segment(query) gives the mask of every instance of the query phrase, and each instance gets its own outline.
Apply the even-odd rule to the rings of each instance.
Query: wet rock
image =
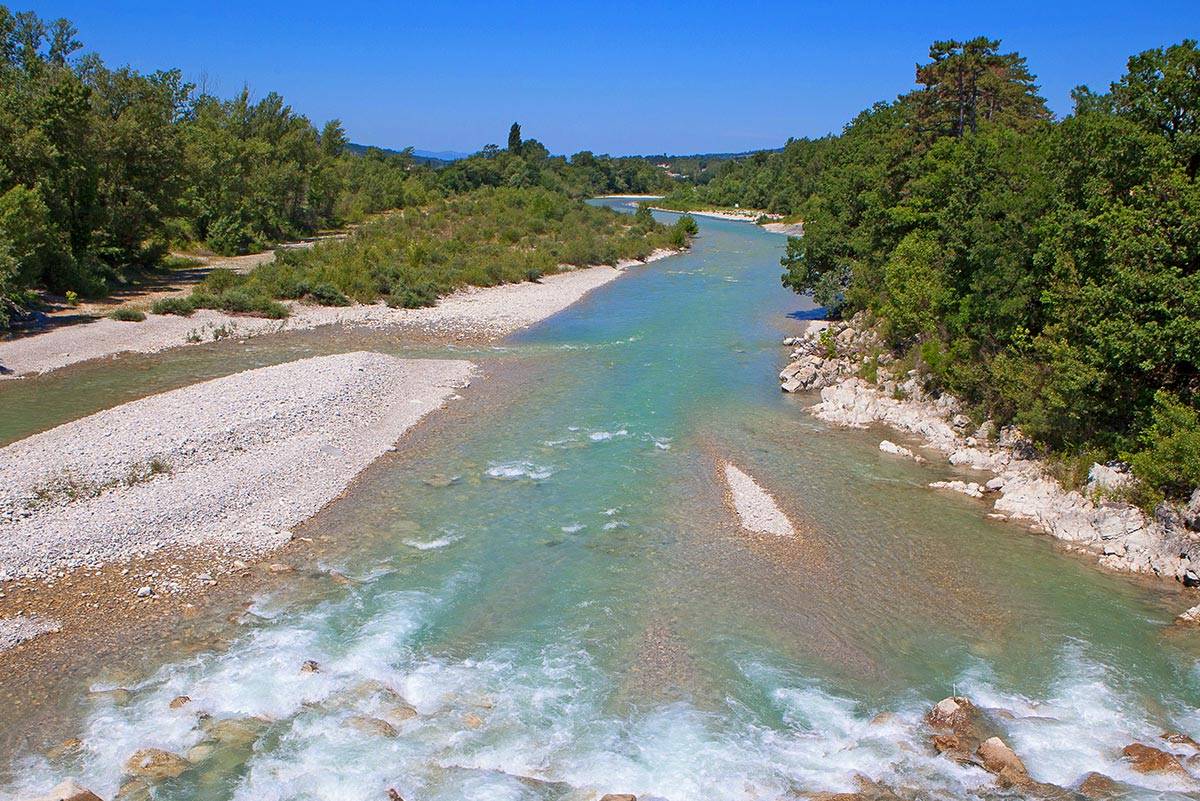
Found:
[[[150,597],[153,593],[153,589],[149,586],[143,586],[136,591],[137,597],[141,598],[145,598]]]
[[[186,771],[192,765],[184,757],[161,749],[153,748],[146,748],[136,752],[125,762],[125,769],[128,774],[145,778],[155,782],[177,777]]]
[[[940,489],[945,489],[961,493],[973,498],[982,498],[984,493],[983,487],[975,482],[965,482],[957,480],[939,481],[929,483],[929,488]]]
[[[178,709],[191,702],[190,696],[180,695],[172,699],[168,705],[170,709]]]
[[[1163,740],[1174,745],[1181,745],[1190,748],[1194,751],[1200,752],[1200,743],[1187,734],[1166,732],[1160,735]]]
[[[122,783],[112,801],[152,801],[151,785],[145,780],[140,778],[135,778]]]
[[[69,738],[48,749],[45,754],[50,760],[57,760],[76,755],[81,751],[83,741],[78,738]]]
[[[957,696],[942,699],[926,715],[926,723],[934,731],[931,741],[938,753],[962,764],[980,764],[976,752],[986,737],[982,712],[968,698]]]
[[[1103,774],[1095,772],[1090,772],[1083,777],[1077,788],[1080,795],[1087,799],[1098,801],[1105,799],[1115,798],[1124,794],[1120,783]]]
[[[998,737],[991,737],[981,743],[976,752],[982,761],[983,767],[990,772],[998,774],[1006,773],[1014,777],[1027,776],[1028,772],[1022,761],[1011,748]]]
[[[637,801],[637,796],[633,794],[606,794],[600,798],[600,801]]]
[[[477,728],[482,725],[483,721],[479,716],[473,713],[470,713],[465,716],[464,721],[465,724],[472,729]]]
[[[268,566],[269,572],[278,574],[283,573],[292,572],[295,567],[281,563],[273,563]]]
[[[81,785],[75,779],[66,779],[52,789],[46,794],[30,798],[25,801],[102,801],[99,796]]]
[[[392,788],[387,789],[387,796],[390,801],[404,801],[403,797],[401,796],[399,792]]]
[[[257,741],[269,721],[263,718],[255,717],[244,717],[240,718],[210,719],[204,722],[203,727],[207,736],[207,740],[228,747],[248,747]]]
[[[397,736],[397,732],[393,726],[385,720],[365,715],[352,715],[346,719],[346,723],[353,728],[362,733],[375,736],[393,738]]]
[[[1132,743],[1123,749],[1122,754],[1128,761],[1133,770],[1143,774],[1158,773],[1164,773],[1182,776],[1190,776],[1178,757],[1165,751],[1140,743]]]
[[[315,673],[320,671],[320,667],[318,662],[314,660],[305,660],[301,666],[300,670],[304,673]]]
[[[879,445],[879,450],[882,452],[911,459],[919,463],[925,462],[924,458],[916,454],[912,450],[896,444],[888,440],[882,440]]]

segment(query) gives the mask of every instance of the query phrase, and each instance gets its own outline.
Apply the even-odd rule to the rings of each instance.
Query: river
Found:
[[[632,270],[567,311],[493,349],[453,351],[498,374],[497,389],[451,425],[442,422],[372,470],[307,531],[336,541],[324,564],[354,580],[286,587],[258,597],[219,650],[159,656],[120,682],[131,696],[69,692],[56,702],[75,722],[83,753],[51,759],[29,752],[2,754],[16,792],[75,775],[107,798],[116,792],[128,754],[147,745],[184,753],[205,738],[196,711],[220,718],[262,716],[254,743],[222,744],[216,757],[157,788],[156,799],[384,799],[393,787],[408,801],[589,798],[590,790],[680,801],[786,798],[801,790],[853,790],[855,773],[934,798],[960,798],[993,779],[932,754],[919,723],[929,704],[955,692],[1005,712],[1005,738],[1039,780],[1070,785],[1092,770],[1138,785],[1144,798],[1170,798],[1179,780],[1136,774],[1119,760],[1122,746],[1175,730],[1200,738],[1200,654],[1194,636],[1171,632],[1172,610],[1155,588],[1104,573],[1015,525],[988,521],[979,502],[926,489],[955,469],[910,463],[877,451],[885,432],[833,430],[805,413],[813,399],[779,393],[780,341],[812,307],[779,284],[784,238],[745,223],[699,218],[701,232],[690,252]],[[250,367],[354,346],[418,356],[446,349],[411,350],[384,334],[311,333],[189,348],[79,368],[0,387],[0,442],[135,396]],[[771,490],[801,531],[795,542],[745,537],[725,506],[715,460],[733,460]],[[387,716],[389,700],[378,683],[392,687],[420,713],[382,734],[353,715]],[[93,665],[86,685],[111,687],[111,665]],[[192,702],[173,710],[167,702],[185,693]]]

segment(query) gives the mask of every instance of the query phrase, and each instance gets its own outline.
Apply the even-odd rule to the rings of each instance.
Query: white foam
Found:
[[[627,429],[621,429],[614,432],[604,431],[594,431],[587,436],[592,442],[601,442],[620,437],[624,437],[628,435]]]
[[[537,481],[546,479],[553,475],[555,471],[552,467],[538,465],[529,461],[517,461],[501,463],[490,463],[486,473],[490,477],[502,480],[509,480],[528,479]]]
[[[586,526],[580,523],[574,523],[560,527],[562,532],[572,534],[583,530]]]
[[[444,548],[463,539],[463,534],[448,532],[443,536],[424,541],[413,539],[405,539],[401,542],[407,546],[420,550],[434,550]]]

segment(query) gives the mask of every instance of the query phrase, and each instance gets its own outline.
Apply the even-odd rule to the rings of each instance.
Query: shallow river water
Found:
[[[1158,590],[1101,572],[1019,527],[987,521],[980,503],[925,488],[952,468],[910,464],[879,453],[883,433],[830,430],[804,411],[813,399],[779,393],[780,340],[812,306],[778,283],[784,238],[743,223],[703,219],[693,251],[639,268],[499,349],[462,350],[462,355],[515,376],[474,415],[441,427],[373,469],[319,521],[319,531],[343,544],[327,565],[356,580],[302,593],[276,592],[257,599],[226,649],[162,661],[123,683],[131,697],[96,694],[63,697],[85,746],[80,755],[1,754],[14,782],[0,797],[75,775],[107,798],[117,792],[126,756],[147,745],[186,754],[216,719],[260,716],[253,742],[226,742],[200,766],[155,788],[157,799],[385,799],[389,787],[410,801],[589,798],[591,792],[626,792],[673,801],[788,798],[807,790],[852,790],[856,772],[925,798],[963,798],[992,778],[931,754],[919,719],[932,702],[956,692],[1001,711],[1007,740],[1038,780],[1070,785],[1093,769],[1141,787],[1140,798],[1183,797],[1193,786],[1134,773],[1119,760],[1122,746],[1175,730],[1200,738],[1200,653],[1194,636],[1170,630],[1173,606]],[[168,356],[131,357],[0,387],[0,443],[139,395],[250,367],[352,347],[420,355],[386,336],[319,333],[186,348]],[[733,460],[771,490],[801,530],[797,541],[770,541],[742,535],[726,507],[714,464]],[[419,714],[405,720],[380,684],[394,688]],[[370,730],[356,714],[390,719],[397,736]],[[93,689],[109,687],[103,666],[95,666]],[[193,702],[173,711],[167,701],[182,693]],[[301,672],[305,659],[319,662],[320,672]]]

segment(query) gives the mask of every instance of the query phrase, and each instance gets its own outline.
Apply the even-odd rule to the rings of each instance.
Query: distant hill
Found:
[[[456,151],[433,151],[414,149],[411,154],[416,162],[435,165],[447,164],[460,159],[465,158],[472,154]],[[346,147],[347,151],[356,155],[362,155],[372,148],[379,150],[386,154],[399,154],[404,151],[391,148],[374,146],[355,143],[349,143]]]

